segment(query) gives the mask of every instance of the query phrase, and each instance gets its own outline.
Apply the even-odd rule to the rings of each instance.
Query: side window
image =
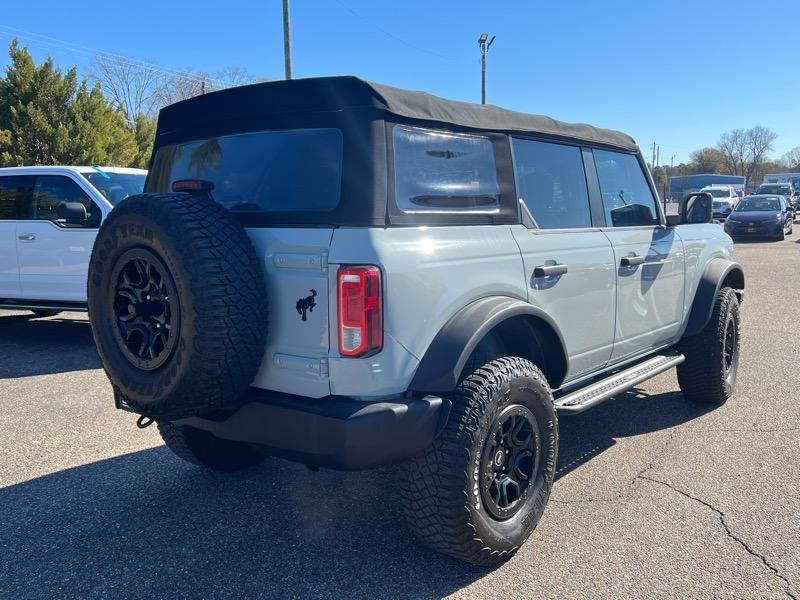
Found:
[[[49,220],[63,227],[80,227],[89,228],[98,227],[101,219],[101,214],[99,209],[75,181],[65,176],[56,176],[45,175],[37,176],[33,192],[32,212],[29,218],[39,220]],[[87,218],[83,223],[67,223],[65,219],[59,217],[58,210],[59,205],[65,203],[81,203],[86,210]]]
[[[659,220],[656,202],[636,155],[595,149],[593,153],[598,174],[607,226],[620,227],[658,225]]]
[[[31,209],[31,189],[33,181],[33,177],[21,176],[2,176],[0,179],[0,220],[19,220],[29,218]]]
[[[578,147],[522,139],[512,138],[515,176],[518,194],[530,212],[537,226],[541,229],[587,228],[592,226],[588,193],[581,151]]]
[[[498,213],[500,206],[500,190],[498,182],[492,142],[486,137],[449,133],[399,125],[395,125],[393,131],[395,200],[398,208],[407,213],[447,214],[451,213],[488,214]]]

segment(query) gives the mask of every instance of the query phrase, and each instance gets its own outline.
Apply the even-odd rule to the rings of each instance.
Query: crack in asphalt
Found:
[[[644,468],[640,469],[630,481],[627,487],[623,489],[615,490],[613,497],[603,498],[589,498],[573,500],[563,500],[552,498],[549,500],[558,504],[606,503],[620,502],[624,501],[626,493],[630,491],[635,485],[638,479],[654,467],[656,462],[661,459],[667,451],[678,431],[677,429],[673,429],[661,447],[652,453],[649,461]]]
[[[626,494],[634,488],[639,480],[643,480],[662,485],[685,497],[690,499],[708,508],[716,514],[728,537],[736,542],[749,554],[757,558],[778,578],[786,585],[785,594],[793,600],[800,600],[792,591],[792,586],[789,580],[775,567],[769,561],[766,556],[755,551],[744,540],[733,533],[725,519],[725,513],[711,504],[684,491],[664,481],[646,475],[666,453],[679,431],[677,428],[672,430],[662,446],[652,454],[647,464],[636,473],[625,489],[616,490],[615,495],[610,498],[592,498],[572,500],[562,500],[551,498],[550,501],[559,504],[606,503],[624,502]],[[773,431],[795,431],[799,428],[779,429]],[[757,430],[739,430],[737,431],[772,432]],[[720,430],[726,432],[733,432],[738,430]]]
[[[641,473],[637,478],[659,484],[666,487],[675,492],[708,508],[716,514],[728,537],[736,542],[749,554],[757,558],[778,578],[786,585],[785,594],[793,600],[798,600],[797,596],[793,594],[790,581],[775,567],[770,563],[766,556],[755,551],[741,538],[734,534],[725,519],[725,513],[710,503],[692,495],[682,490],[667,482],[653,478]]]

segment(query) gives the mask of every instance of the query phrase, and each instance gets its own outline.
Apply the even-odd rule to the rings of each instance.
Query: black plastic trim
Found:
[[[559,338],[564,364],[563,373],[568,372],[568,358],[562,353],[565,346],[560,330],[550,317],[544,311],[521,300],[504,296],[490,296],[475,301],[465,307],[448,321],[436,336],[422,359],[411,384],[411,390],[434,393],[449,392],[455,388],[459,377],[469,357],[478,344],[495,326],[509,318],[520,315],[525,315],[540,318],[550,326]]]
[[[405,460],[428,448],[443,425],[443,401],[440,397],[431,396],[376,402],[371,402],[333,396],[317,399],[312,399],[251,388],[242,406],[232,413],[208,418],[193,417],[174,422],[207,431],[219,438],[256,444],[262,447],[268,454],[314,466],[349,471],[366,469]]]
[[[0,309],[7,310],[53,310],[79,312],[88,312],[87,303],[83,302],[55,302],[51,301],[26,299],[22,300],[6,299],[0,299]]]
[[[713,311],[715,297],[725,279],[731,272],[738,271],[744,283],[744,273],[740,265],[736,262],[721,258],[713,258],[707,264],[701,277],[696,291],[684,336],[688,337],[700,333],[710,319]],[[744,286],[742,284],[741,289],[737,289],[737,295],[742,299]]]

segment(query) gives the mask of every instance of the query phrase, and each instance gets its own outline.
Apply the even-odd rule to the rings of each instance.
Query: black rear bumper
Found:
[[[447,416],[442,399],[434,396],[383,402],[368,402],[333,396],[320,399],[311,399],[251,389],[244,404],[231,414],[214,418],[187,418],[175,423],[206,430],[218,438],[258,444],[269,454],[315,466],[344,470],[360,470],[400,461],[413,456],[429,447]]]

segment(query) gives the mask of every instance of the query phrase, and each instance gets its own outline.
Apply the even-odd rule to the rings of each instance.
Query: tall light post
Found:
[[[285,74],[285,79],[290,80],[292,77],[291,50],[290,31],[289,0],[283,0],[283,22],[284,44]]]
[[[487,44],[488,34],[486,33],[482,33],[478,41],[481,54],[481,103],[486,104],[486,56],[490,47],[494,41],[496,36],[493,35]]]

